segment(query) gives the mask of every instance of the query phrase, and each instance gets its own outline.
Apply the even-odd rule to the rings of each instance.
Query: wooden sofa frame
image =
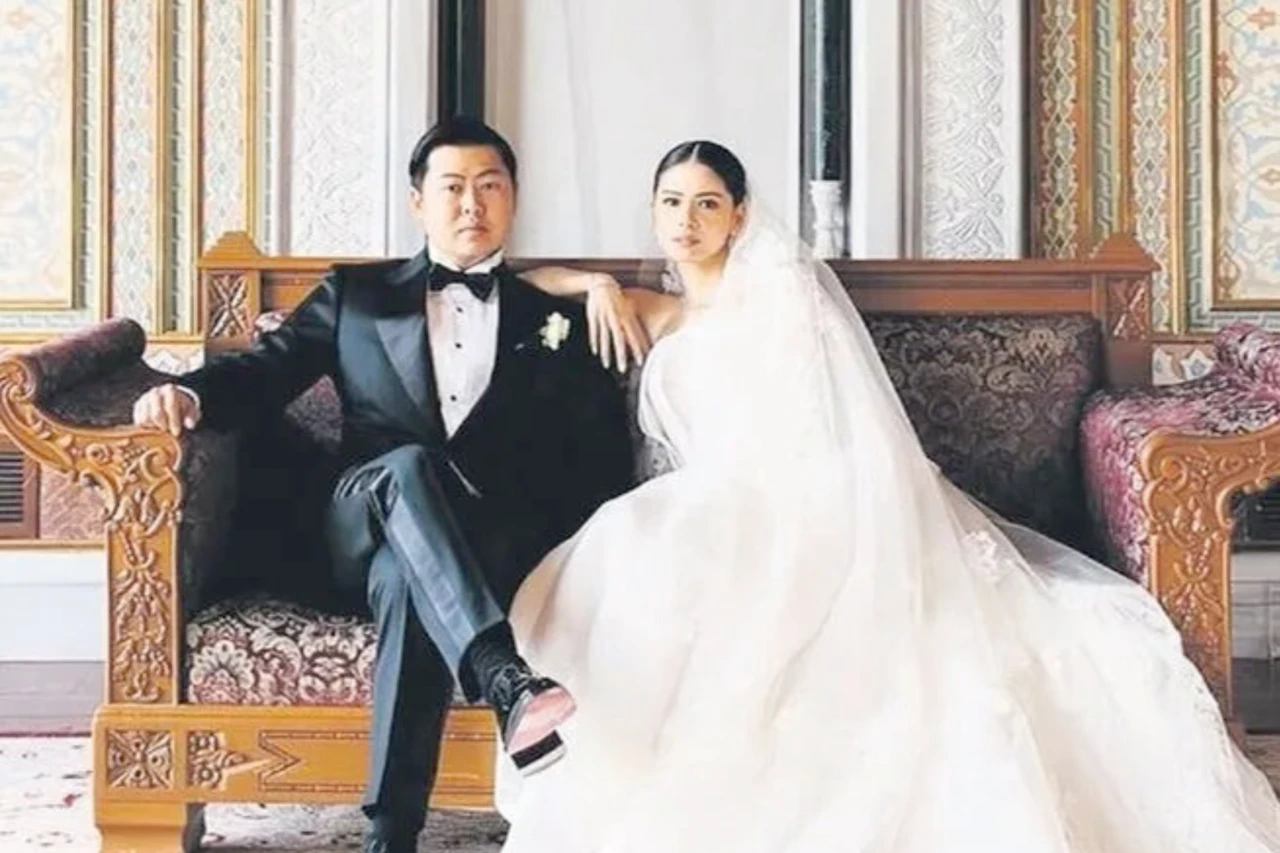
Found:
[[[184,627],[177,592],[177,525],[183,509],[179,441],[166,434],[124,426],[100,429],[67,426],[38,408],[38,373],[21,354],[0,360],[0,425],[34,459],[95,486],[105,501],[108,643],[104,700],[93,721],[95,817],[108,851],[173,851],[190,848],[202,832],[202,804],[214,801],[348,803],[358,800],[365,774],[367,709],[343,707],[191,706],[181,697]],[[1232,538],[1231,497],[1242,489],[1259,489],[1280,473],[1280,424],[1256,434],[1210,439],[1165,433],[1150,436],[1141,450],[1141,466],[1148,480],[1142,503],[1150,522],[1150,586],[1181,630],[1190,656],[1203,671],[1227,715],[1231,715],[1229,562]],[[1103,328],[1105,380],[1109,386],[1147,385],[1151,374],[1150,276],[1155,264],[1131,239],[1117,235],[1084,260],[946,261],[837,261],[833,265],[863,311],[915,313],[1081,313],[1095,315]],[[244,234],[229,234],[199,261],[199,320],[208,355],[247,346],[259,312],[296,306],[335,258],[265,257]],[[449,719],[434,807],[480,809],[490,807],[494,744],[491,714],[483,708],[455,708]],[[640,274],[637,260],[555,260],[611,272],[625,280]]]

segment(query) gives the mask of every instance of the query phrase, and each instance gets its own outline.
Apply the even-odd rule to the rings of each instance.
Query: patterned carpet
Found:
[[[92,825],[88,740],[84,738],[0,738],[0,851],[7,853],[58,853],[90,853],[97,850],[97,835]],[[202,849],[222,853],[329,853],[358,850],[364,820],[356,809],[344,807],[213,805],[206,808],[206,831]],[[489,814],[433,813],[419,851],[466,853],[492,853],[499,850],[506,826],[498,816]],[[1252,758],[1280,788],[1280,735],[1250,737],[1249,752]]]

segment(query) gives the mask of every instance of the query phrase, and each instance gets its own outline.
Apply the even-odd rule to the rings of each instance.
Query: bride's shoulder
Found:
[[[682,302],[678,297],[640,287],[632,287],[624,290],[625,296],[633,305],[651,340],[656,340],[674,329],[679,323],[682,311]]]

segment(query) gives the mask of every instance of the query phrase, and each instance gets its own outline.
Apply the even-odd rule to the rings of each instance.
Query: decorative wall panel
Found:
[[[386,84],[385,70],[377,59],[386,55],[386,34],[369,25],[383,0],[298,0],[290,5],[290,15],[278,36],[286,41],[292,60],[283,101],[289,135],[284,157],[273,166],[287,170],[288,197],[279,199],[276,214],[287,217],[286,239],[279,251],[295,254],[342,255],[376,254],[381,247],[374,245],[375,226],[385,213],[381,206],[386,145],[384,120],[375,110]]]
[[[1008,51],[1011,33],[1021,30],[1020,3],[1003,0],[929,0],[924,5],[921,86],[921,255],[928,257],[1013,257],[1022,253],[1021,173],[1024,167],[1021,142],[1021,57]]]
[[[1191,341],[1238,319],[1280,330],[1280,142],[1280,2],[1276,0],[1109,0],[1093,7],[1094,23],[1086,27],[1078,0],[1049,0],[1041,5],[1034,35],[1040,123],[1033,160],[1039,183],[1039,205],[1032,242],[1038,254],[1055,255],[1064,251],[1063,224],[1078,220],[1078,195],[1093,199],[1093,231],[1130,228],[1161,265],[1153,297],[1153,326],[1173,340]],[[1092,134],[1097,166],[1082,183],[1063,165],[1067,141]],[[1095,94],[1090,108],[1066,108],[1060,94],[1089,88]],[[1086,61],[1071,66],[1064,43],[1086,43]],[[1116,109],[1116,98],[1128,98],[1131,109]]]
[[[1216,252],[1213,306],[1280,309],[1280,3],[1254,0],[1218,0],[1216,14],[1217,57],[1214,66],[1212,145],[1214,180],[1214,244]]]
[[[79,188],[76,184],[73,121],[78,105],[77,18],[74,4],[61,0],[7,4],[6,14],[0,17],[0,54],[6,58],[0,69],[0,149],[5,153],[0,172],[0,304],[7,308],[70,308],[75,300],[73,217]]]

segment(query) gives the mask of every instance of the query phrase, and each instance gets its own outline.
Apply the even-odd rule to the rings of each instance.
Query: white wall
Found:
[[[105,607],[105,553],[100,550],[39,550],[0,551],[0,661],[94,661],[103,660],[106,646]]]
[[[689,138],[711,138],[728,146],[743,159],[758,196],[787,221],[795,223],[799,165],[798,133],[799,3],[774,0],[647,0],[641,3],[594,0],[523,0],[488,4],[488,118],[512,142],[521,157],[521,205],[512,249],[521,255],[650,255],[656,252],[649,235],[647,204],[653,169],[665,150]]]

